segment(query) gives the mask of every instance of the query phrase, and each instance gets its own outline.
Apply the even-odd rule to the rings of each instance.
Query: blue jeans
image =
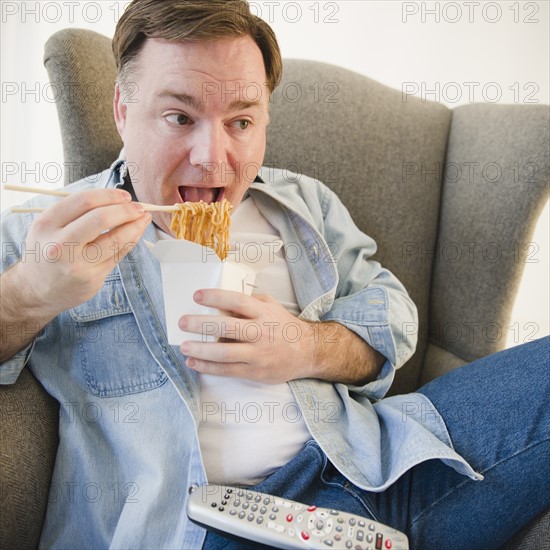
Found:
[[[374,519],[403,531],[408,535],[411,549],[468,550],[499,548],[516,532],[550,505],[550,338],[546,337],[481,359],[432,381],[419,390],[431,400],[444,419],[455,448],[484,477],[484,481],[474,481],[457,473],[437,459],[424,462],[411,469],[387,490],[381,493],[367,492],[351,484],[335,469],[315,442],[310,440],[299,455],[255,488],[260,491],[320,506],[339,509]],[[247,548],[246,544],[232,541],[209,531],[203,547],[209,550]]]

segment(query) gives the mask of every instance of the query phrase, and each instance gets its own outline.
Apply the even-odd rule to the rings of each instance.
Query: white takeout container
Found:
[[[220,313],[217,309],[197,304],[193,299],[193,295],[198,289],[218,288],[242,292],[251,296],[255,279],[255,272],[246,266],[228,261],[221,261],[213,249],[185,240],[161,240],[149,249],[160,262],[167,333],[169,344],[180,345],[184,340],[205,341],[215,341],[218,337],[211,334],[198,334],[182,331],[178,325],[179,318],[185,314],[210,315]]]

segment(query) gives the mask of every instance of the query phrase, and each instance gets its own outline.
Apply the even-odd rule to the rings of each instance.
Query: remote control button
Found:
[[[278,513],[279,512],[279,508],[276,506],[275,505],[272,509],[272,510],[274,513]]]
[[[369,530],[371,531],[375,531],[375,525],[372,523],[370,523],[368,527]]]
[[[261,516],[259,516],[256,521],[258,524],[262,524],[264,520],[265,519]]]
[[[307,507],[307,510],[310,512],[316,511],[315,510],[318,508],[314,505]]]
[[[254,497],[254,495],[250,492],[246,494],[246,499],[248,500],[252,500]]]
[[[264,506],[263,505],[260,509],[260,513],[263,514],[265,514],[267,512],[267,508]]]
[[[226,491],[228,493],[232,493],[233,491],[233,489],[231,488],[227,488]]]
[[[358,525],[361,527],[365,527],[366,524],[365,521],[361,520],[359,520]]]
[[[258,510],[258,506],[257,504],[253,504],[251,507],[251,511],[256,512]]]
[[[237,491],[237,496],[242,497],[244,495],[244,491],[241,489]]]
[[[299,503],[295,505],[294,508],[297,511],[301,510],[304,506],[301,504]]]
[[[350,540],[346,541],[346,548],[351,549],[353,545],[353,544]]]
[[[334,538],[336,541],[340,541],[341,539],[341,535],[337,534],[334,537]]]
[[[230,494],[226,493],[224,496],[224,499],[228,499],[230,498]]]
[[[225,510],[224,506],[221,506],[217,509],[222,512]]]
[[[330,510],[330,515],[334,515],[335,516],[339,515],[339,512],[336,510]]]
[[[288,514],[286,517],[286,521],[288,522],[292,522],[293,520],[293,516],[292,514]]]
[[[323,529],[325,525],[323,521],[322,520],[318,520],[315,525],[315,526],[317,530],[321,530]]]
[[[243,519],[245,516],[246,515],[244,511],[240,511],[238,517],[241,519]]]
[[[277,517],[276,515],[272,513],[272,514],[269,515],[269,519],[271,520],[275,520]]]
[[[264,497],[263,504],[268,505],[270,504],[270,499],[266,497],[265,499]]]
[[[225,506],[226,504],[227,506],[227,499],[226,501],[225,499],[221,501],[221,504]]]
[[[255,499],[254,497],[255,502],[260,502],[262,498],[261,495],[256,495]]]
[[[391,539],[386,539],[385,544],[386,549],[390,550],[392,547],[392,543]]]
[[[367,534],[366,539],[367,543],[372,543],[374,539],[373,538],[372,534]]]
[[[302,523],[303,519],[303,517],[300,513],[300,515],[298,515],[296,519],[296,523]]]
[[[247,517],[247,520],[250,522],[254,520],[255,518],[254,514],[250,513],[249,513]]]
[[[356,520],[354,518],[350,518],[349,521],[349,525],[354,526],[356,524]]]
[[[249,504],[249,503],[245,501],[244,503],[243,501],[242,508],[244,509],[248,509],[250,505]]]
[[[303,531],[302,530],[301,535],[304,540],[309,540],[310,536],[308,532],[307,531]]]
[[[340,517],[338,519],[337,517],[337,522],[341,524],[344,523],[344,519]]]
[[[336,527],[336,531],[338,532],[342,532],[343,528],[339,525]]]
[[[327,539],[323,541],[325,545],[332,547],[333,545],[333,541],[329,539]]]
[[[274,522],[268,522],[267,525],[268,528],[273,529],[276,531],[280,533],[283,533],[285,530],[284,526],[277,524]]]
[[[363,531],[358,530],[356,534],[356,540],[362,542],[364,538],[364,534]]]
[[[233,504],[235,507],[239,507],[241,505],[241,501],[238,499],[236,499],[233,503]]]
[[[382,548],[383,535],[381,533],[377,533],[376,535],[375,546],[376,550],[381,550]]]
[[[289,527],[288,530],[288,534],[292,537],[294,537],[296,533],[296,532],[293,528]]]

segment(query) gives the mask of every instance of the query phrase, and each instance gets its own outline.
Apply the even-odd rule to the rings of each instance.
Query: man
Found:
[[[338,198],[323,185],[303,177],[297,184],[261,170],[270,96],[281,75],[280,53],[270,27],[250,13],[245,1],[134,0],[120,20],[112,44],[119,70],[114,100],[114,117],[125,147],[120,159],[95,182],[76,182],[66,200],[33,200],[50,207],[40,216],[6,215],[2,235],[19,250],[7,257],[2,278],[2,322],[36,327],[35,334],[4,339],[2,380],[10,384],[26,364],[60,403],[60,443],[41,545],[45,547],[214,548],[228,542],[190,523],[184,512],[188,489],[207,480],[252,485],[266,492],[372,517],[408,533],[414,548],[496,547],[548,504],[549,486],[540,464],[548,457],[548,407],[542,406],[549,385],[543,369],[546,341],[486,360],[436,382],[416,394],[383,399],[396,371],[413,353],[415,343],[400,333],[404,323],[417,321],[414,305],[396,278],[371,259],[376,244],[356,229]],[[197,302],[225,312],[215,316],[182,315],[178,323],[184,331],[202,334],[205,323],[218,325],[220,342],[184,341],[179,348],[167,345],[159,267],[144,242],[170,237],[169,214],[147,214],[133,199],[156,204],[229,200],[234,206],[232,237],[246,239],[255,235],[261,243],[295,243],[303,253],[299,262],[289,262],[279,250],[258,275],[254,296],[206,288],[194,294]],[[500,400],[533,426],[520,442],[517,433],[507,435],[497,419]],[[261,404],[260,429],[243,414],[243,405]],[[73,489],[89,483],[102,491],[103,499]],[[522,393],[529,391],[539,420],[534,423]],[[252,336],[240,330],[245,321],[263,329]],[[39,261],[28,261],[26,249],[45,250]],[[464,422],[464,400],[475,415],[476,423]],[[483,514],[500,514],[499,521],[482,521]],[[510,519],[519,497],[525,506]],[[295,328],[300,338],[288,338],[287,327]],[[403,406],[420,413],[402,417]],[[74,411],[101,411],[92,418]],[[130,82],[138,93],[126,96]]]

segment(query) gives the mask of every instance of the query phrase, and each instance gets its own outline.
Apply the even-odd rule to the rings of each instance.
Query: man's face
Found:
[[[264,157],[269,98],[264,65],[261,51],[250,36],[196,43],[177,43],[159,39],[147,39],[138,56],[137,66],[128,79],[127,92],[133,91],[125,101],[117,87],[114,106],[116,124],[123,141],[135,192],[139,201],[165,205],[188,201],[221,201],[224,197],[235,206],[239,204],[245,192],[256,176]],[[169,233],[171,213],[155,213],[154,222]]]

